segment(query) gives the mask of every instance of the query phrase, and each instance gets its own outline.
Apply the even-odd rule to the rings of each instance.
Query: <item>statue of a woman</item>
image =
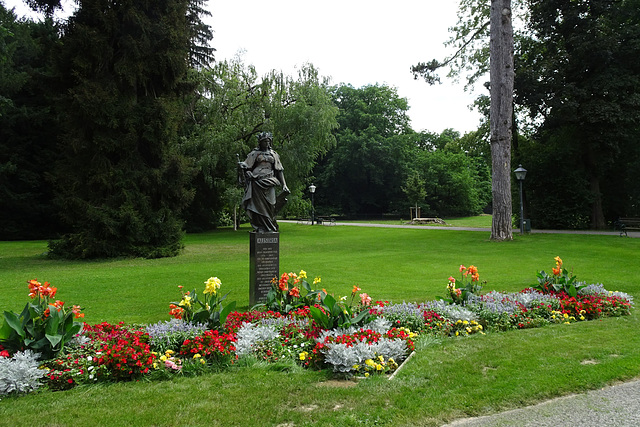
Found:
[[[244,162],[239,162],[239,166],[244,175],[245,181],[245,194],[242,201],[242,205],[246,211],[251,224],[256,232],[278,232],[278,226],[275,219],[276,213],[276,187],[282,186],[283,193],[290,193],[285,181],[282,164],[278,155],[271,147],[272,139],[272,133],[263,132],[258,135],[258,147],[251,151]]]

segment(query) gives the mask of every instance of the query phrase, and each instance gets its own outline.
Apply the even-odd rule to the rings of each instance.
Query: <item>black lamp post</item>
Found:
[[[526,176],[527,170],[523,168],[521,164],[514,172],[519,183],[520,199],[520,230],[521,234],[524,234],[524,230],[523,207],[523,183]]]
[[[312,212],[311,225],[314,225],[315,217],[315,212],[314,195],[316,188],[317,187],[313,184],[312,183],[309,187],[309,190],[311,194],[312,206]]]

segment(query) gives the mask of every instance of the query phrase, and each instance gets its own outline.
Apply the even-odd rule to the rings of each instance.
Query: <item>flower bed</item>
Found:
[[[355,285],[349,296],[339,297],[328,294],[326,290],[313,290],[306,280],[306,272],[286,273],[276,280],[266,303],[246,312],[233,311],[235,302],[224,307],[219,296],[220,280],[214,277],[205,282],[204,297],[199,298],[195,289],[182,294],[181,301],[170,304],[170,313],[174,319],[147,326],[102,323],[94,325],[78,324],[72,318],[82,316],[79,306],[67,311],[61,302],[49,302],[57,290],[47,283],[43,286],[36,281],[28,281],[31,298],[38,299],[31,309],[19,315],[5,312],[5,320],[0,332],[0,395],[29,392],[43,385],[52,390],[64,390],[75,386],[100,381],[128,381],[143,378],[170,378],[176,375],[197,375],[229,366],[242,357],[269,362],[296,363],[308,369],[329,369],[336,375],[350,377],[394,372],[415,348],[415,340],[422,335],[461,337],[489,332],[538,327],[555,323],[569,323],[630,314],[634,299],[626,293],[607,291],[602,284],[589,285],[577,281],[562,268],[562,260],[557,257],[552,277],[540,271],[538,285],[515,293],[491,292],[480,294],[478,268],[460,266],[461,278],[471,280],[458,289],[454,278],[450,276],[447,287],[449,297],[427,302],[374,302]],[[67,325],[56,330],[61,339],[41,340],[45,351],[39,352],[27,345],[34,342],[26,334],[37,334],[33,326],[54,329],[49,323],[55,312]]]

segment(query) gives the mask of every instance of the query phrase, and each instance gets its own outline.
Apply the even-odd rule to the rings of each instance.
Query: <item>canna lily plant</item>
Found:
[[[81,307],[73,305],[70,309],[64,305],[63,301],[58,300],[52,301],[57,292],[57,288],[53,287],[47,282],[43,284],[34,279],[27,282],[29,289],[29,297],[33,300],[26,304],[21,314],[4,311],[4,322],[0,330],[0,344],[13,352],[29,349],[42,354],[43,359],[52,358],[62,351],[66,343],[82,331],[83,323],[73,320],[84,317]]]
[[[354,308],[353,304],[355,297],[360,288],[354,285],[351,295],[351,299],[349,304],[344,304],[343,301],[339,301],[331,295],[329,295],[323,290],[319,292],[320,303],[309,307],[310,312],[316,324],[325,329],[343,328],[367,324],[371,319],[369,308],[372,299],[365,293],[359,294],[360,302]]]
[[[220,329],[224,324],[229,313],[235,309],[236,302],[234,301],[225,306],[221,305],[228,295],[228,293],[221,297],[219,292],[221,285],[220,279],[216,277],[211,277],[205,283],[205,288],[203,292],[203,297],[199,298],[194,288],[192,291],[183,292],[181,301],[171,303],[169,314],[178,319],[182,319],[193,324],[206,324],[209,329]],[[179,286],[182,292],[183,286]]]
[[[570,297],[576,297],[578,290],[586,285],[577,282],[576,276],[569,272],[564,268],[562,259],[557,255],[554,259],[556,262],[556,266],[552,270],[552,274],[551,276],[543,270],[537,273],[538,285],[533,287],[545,293],[565,291]]]
[[[462,284],[466,278],[467,283],[460,287],[456,287],[456,279],[451,276],[448,279],[447,289],[449,294],[449,298],[436,297],[438,298],[451,303],[458,304],[462,304],[467,301],[470,295],[475,294],[481,291],[482,287],[479,283],[479,275],[477,267],[473,265],[466,267],[464,265],[460,265],[459,270],[461,274]]]
[[[300,308],[313,305],[317,299],[320,291],[313,290],[307,279],[307,271],[301,270],[299,274],[292,272],[282,274],[279,279],[274,278],[271,284],[271,288],[267,295],[266,302],[258,304],[252,308],[254,309],[264,307],[268,310],[285,314]],[[313,285],[320,283],[321,279],[317,277],[313,280]],[[300,293],[304,290],[304,294]]]

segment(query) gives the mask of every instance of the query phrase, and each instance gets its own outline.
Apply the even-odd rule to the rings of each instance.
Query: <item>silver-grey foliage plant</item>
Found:
[[[17,352],[10,358],[0,357],[0,395],[27,393],[36,390],[39,386],[39,379],[45,375],[45,371],[37,368],[39,367],[38,359],[40,355],[30,350],[26,350],[22,352]]]
[[[387,360],[391,358],[397,361],[403,359],[409,351],[405,341],[400,339],[391,339],[383,337],[376,343],[359,342],[350,346],[340,343],[332,343],[327,345],[328,349],[324,352],[325,356],[325,362],[333,366],[333,372],[340,372],[345,373],[354,370],[354,365],[363,365],[367,359],[374,359],[381,355]]]

